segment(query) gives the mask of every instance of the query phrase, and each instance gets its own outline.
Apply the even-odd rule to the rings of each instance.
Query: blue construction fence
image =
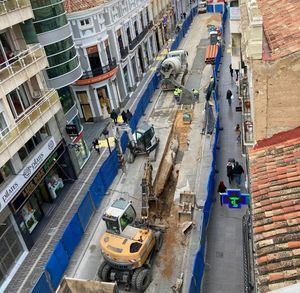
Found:
[[[201,288],[204,271],[205,267],[206,239],[206,235],[207,227],[209,220],[214,196],[215,188],[215,170],[217,154],[217,146],[218,142],[220,125],[219,118],[218,93],[218,73],[221,62],[222,56],[222,47],[219,47],[215,63],[214,70],[215,89],[213,93],[214,102],[215,102],[216,117],[215,135],[213,144],[212,149],[212,162],[207,184],[207,193],[203,210],[200,221],[201,228],[201,232],[199,242],[199,248],[195,256],[192,274],[190,282],[189,293],[197,293],[201,292]],[[223,36],[224,38],[225,27],[225,23],[227,15],[227,9],[225,6],[224,12],[222,16],[222,28]]]
[[[72,256],[82,237],[87,228],[92,217],[100,205],[103,198],[118,173],[119,164],[115,148],[102,165],[74,215],[56,245],[45,266],[44,270],[31,292],[34,293],[50,293],[55,292],[68,266]],[[147,107],[154,92],[159,85],[160,79],[157,73],[155,73],[141,97],[134,111],[130,124],[132,131],[135,131],[140,119],[145,112]],[[180,42],[185,35],[197,11],[196,9],[193,9],[183,24],[182,28],[175,41],[177,49]],[[122,135],[121,142],[122,150],[125,151],[127,144],[127,135]]]

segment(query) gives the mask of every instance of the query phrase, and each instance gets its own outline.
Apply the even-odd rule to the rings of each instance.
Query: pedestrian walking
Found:
[[[231,63],[229,67],[231,78],[233,78],[233,72],[232,65]]]
[[[118,115],[114,109],[113,109],[110,115],[111,118],[114,122],[114,124],[117,124],[117,121]]]
[[[244,172],[244,170],[242,166],[236,161],[234,164],[233,173],[233,175],[238,186],[241,184],[241,177]]]
[[[124,123],[128,123],[127,113],[123,110],[121,114],[122,118]]]
[[[133,116],[129,109],[128,108],[126,113],[127,115],[127,119],[129,123],[130,121],[131,120]]]
[[[232,98],[232,93],[230,89],[228,89],[226,94],[226,98],[228,102],[229,106],[231,106]]]
[[[186,19],[186,12],[183,13],[183,18]]]
[[[99,153],[100,153],[100,148],[98,139],[95,138],[92,143],[93,144],[93,148]]]
[[[241,131],[240,126],[238,123],[235,128],[236,138],[237,143],[240,143],[241,139]]]
[[[220,202],[221,206],[223,205],[222,200],[222,196],[221,194],[226,192],[227,188],[224,183],[223,181],[220,181],[217,191],[219,193],[220,197]]]
[[[235,69],[236,75],[236,81],[238,81],[239,75],[239,69]]]
[[[234,178],[233,171],[234,167],[234,163],[230,160],[228,160],[226,168],[227,170],[227,175],[229,182],[229,184],[231,184]]]

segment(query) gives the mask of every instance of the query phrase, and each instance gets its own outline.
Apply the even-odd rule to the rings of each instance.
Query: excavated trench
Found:
[[[174,255],[184,251],[185,241],[185,237],[183,237],[178,217],[178,208],[174,203],[174,194],[176,189],[177,181],[180,170],[180,165],[184,155],[184,153],[188,148],[188,137],[190,129],[190,123],[183,123],[183,113],[188,112],[192,116],[193,114],[191,108],[188,111],[178,110],[175,119],[171,135],[172,138],[176,138],[178,142],[178,147],[173,165],[173,169],[165,184],[162,192],[159,196],[159,201],[155,204],[154,202],[150,203],[150,218],[153,222],[166,226],[166,230],[164,234],[164,242],[161,251],[158,256],[158,261],[156,261],[157,266],[161,267],[162,275],[167,278],[171,278],[174,267]]]

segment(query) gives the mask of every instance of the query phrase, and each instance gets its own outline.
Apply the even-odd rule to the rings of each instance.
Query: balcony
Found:
[[[40,44],[37,44],[24,51],[20,53],[15,55],[7,61],[1,64],[0,65],[0,98],[3,97],[16,88],[37,74],[48,66],[47,58],[45,52],[43,48]]]
[[[115,58],[113,58],[113,60],[107,65],[102,67],[96,68],[92,71],[85,71],[80,79],[76,81],[76,85],[87,85],[102,81],[107,79],[113,76],[117,71],[117,64]]]
[[[48,91],[40,93],[40,97],[37,102],[25,111],[24,114],[15,121],[16,124],[8,128],[3,130],[0,134],[0,163],[1,165],[5,163],[5,161],[13,155],[46,123],[61,109],[62,109],[58,94],[54,89]]]
[[[132,50],[142,41],[148,32],[149,30],[149,24],[135,39],[133,39],[129,45],[129,49]],[[152,24],[153,26],[153,21]]]
[[[0,30],[4,29],[25,21],[34,17],[33,14],[30,2],[30,0],[11,0],[7,1],[1,1],[0,4]]]
[[[243,142],[245,146],[253,146],[254,144],[253,122],[252,117],[251,108],[251,104],[249,96],[248,87],[248,80],[246,74],[244,77],[240,79],[240,93],[242,97],[242,118]]]
[[[124,59],[127,57],[128,53],[129,52],[128,47],[124,47],[120,48],[120,50],[121,58]]]

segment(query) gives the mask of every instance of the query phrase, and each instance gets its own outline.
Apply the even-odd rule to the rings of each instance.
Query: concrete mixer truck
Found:
[[[161,75],[162,79],[162,90],[173,90],[176,86],[182,87],[184,83],[184,78],[188,71],[188,67],[187,58],[188,53],[186,51],[182,50],[177,50],[173,51],[170,51],[167,56],[166,59],[162,62],[160,70]]]
[[[168,91],[173,90],[177,87],[182,88],[182,93],[180,97],[180,103],[189,104],[193,101],[193,93],[188,89],[184,85],[185,81],[185,77],[188,72],[188,66],[187,59],[188,53],[184,50],[177,50],[169,52],[166,58],[162,63],[160,68],[161,78],[161,87],[163,91]]]

